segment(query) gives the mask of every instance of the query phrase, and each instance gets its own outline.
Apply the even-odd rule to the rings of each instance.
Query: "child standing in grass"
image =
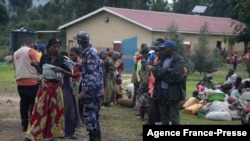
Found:
[[[145,114],[148,114],[149,108],[149,94],[147,93],[143,93],[139,95],[140,99],[139,98],[140,107],[139,114],[140,112],[139,117],[138,119],[140,119],[144,121]]]
[[[151,71],[147,64],[147,54],[143,54],[144,57],[141,60],[142,67],[140,71],[140,78],[141,80],[139,84],[139,88],[138,88],[137,92],[139,95],[139,106],[140,104],[139,113],[139,119],[144,120],[144,115],[147,114],[148,114],[149,106],[149,92],[148,94],[149,88],[148,90],[149,79],[150,73]]]
[[[117,104],[117,101],[122,98],[123,98],[123,92],[122,83],[122,79],[121,78],[117,78],[116,81],[116,85],[115,83],[113,91],[114,95],[113,93],[114,101],[114,103]]]

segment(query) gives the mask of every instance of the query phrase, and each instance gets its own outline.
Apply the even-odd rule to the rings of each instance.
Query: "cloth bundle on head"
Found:
[[[39,52],[43,51],[46,47],[46,45],[42,43],[41,42],[38,46],[38,50]]]
[[[206,78],[213,79],[212,74],[208,73],[207,75],[206,73]]]
[[[120,53],[116,51],[113,51],[112,54],[113,59],[116,60],[120,58]]]
[[[52,47],[51,46],[56,44],[61,46],[61,41],[60,40],[56,38],[53,38],[49,40],[48,43],[47,47],[50,48],[48,47]]]
[[[164,40],[166,41],[158,47],[161,49],[165,49],[167,47],[174,49],[176,49],[176,44],[172,41],[168,40]]]

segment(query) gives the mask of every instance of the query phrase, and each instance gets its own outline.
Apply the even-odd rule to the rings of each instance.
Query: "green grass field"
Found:
[[[13,66],[10,62],[10,64],[3,63],[0,63],[0,94],[3,95],[1,94],[6,94],[10,96],[14,94],[16,94],[16,87],[15,76]]]
[[[111,137],[113,133],[120,137],[124,139],[129,138],[129,140],[141,140],[140,134],[142,130],[142,126],[146,121],[137,120],[135,115],[138,111],[128,108],[121,107],[118,105],[113,105],[102,110],[101,111],[101,124],[102,130],[108,132]],[[14,78],[14,72],[12,64],[5,64],[1,63],[0,66],[0,96],[18,96],[16,89],[16,84]],[[181,124],[198,125],[239,125],[241,124],[240,120],[226,121],[218,121],[208,120],[200,118],[196,115],[191,115],[187,114],[182,110],[180,110],[180,116]],[[204,74],[194,73],[188,75],[187,82],[187,98],[191,96],[193,91],[195,90],[196,83],[203,77]],[[213,73],[213,81],[216,83],[223,82],[229,68],[229,65],[222,65],[217,72]],[[238,69],[237,69],[236,73],[244,79],[248,78],[248,74],[246,71],[245,65],[239,65]],[[125,79],[130,79],[128,74]]]

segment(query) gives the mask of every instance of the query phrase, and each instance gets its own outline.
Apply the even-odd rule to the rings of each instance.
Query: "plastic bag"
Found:
[[[216,120],[231,121],[232,121],[232,117],[230,112],[226,110],[221,110],[219,111],[213,111],[206,114],[205,117],[207,119]]]

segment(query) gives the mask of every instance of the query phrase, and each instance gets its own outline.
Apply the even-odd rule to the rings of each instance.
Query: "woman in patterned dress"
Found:
[[[62,92],[62,81],[63,75],[68,76],[72,76],[71,70],[64,62],[64,57],[60,54],[59,49],[62,43],[57,39],[53,38],[48,41],[48,45],[50,53],[43,55],[40,60],[39,64],[32,62],[32,64],[38,71],[38,72],[42,74],[42,78],[38,92],[36,96],[36,101],[34,106],[32,115],[30,119],[27,131],[25,137],[24,141],[33,141],[31,140],[39,141],[43,141],[46,139],[52,140],[58,137],[63,137],[65,133],[65,125],[64,108],[64,104]],[[49,68],[49,71],[45,70]],[[47,68],[44,66],[48,66]]]

